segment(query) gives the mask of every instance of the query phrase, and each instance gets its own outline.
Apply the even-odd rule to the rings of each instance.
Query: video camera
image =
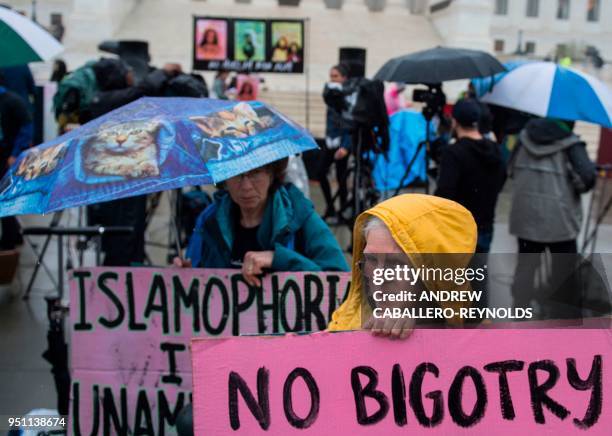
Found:
[[[437,84],[433,85],[428,85],[428,89],[415,89],[413,92],[413,101],[424,103],[423,111],[423,115],[427,120],[431,120],[436,115],[441,114],[443,109],[446,104],[446,97],[442,89],[441,84]]]
[[[389,140],[387,127],[389,122],[384,99],[384,86],[382,82],[370,80],[365,78],[351,78],[342,84],[334,83],[326,84],[323,95],[324,100],[327,106],[341,115],[345,128],[355,135],[361,135],[362,147],[363,152],[369,151],[387,153]],[[372,134],[364,134],[364,132],[372,132]]]

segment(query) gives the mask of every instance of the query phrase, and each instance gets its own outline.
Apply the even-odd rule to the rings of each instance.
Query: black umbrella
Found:
[[[394,58],[386,62],[376,74],[374,78],[379,80],[391,82],[434,84],[450,80],[467,79],[490,76],[505,71],[504,66],[494,57],[483,51],[466,49],[442,47],[434,48]]]

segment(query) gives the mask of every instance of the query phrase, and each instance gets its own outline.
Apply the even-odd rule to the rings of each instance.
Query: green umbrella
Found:
[[[0,67],[2,67],[26,64],[32,62],[45,61],[52,58],[63,51],[63,47],[53,36],[40,26],[29,19],[7,8],[0,7]]]

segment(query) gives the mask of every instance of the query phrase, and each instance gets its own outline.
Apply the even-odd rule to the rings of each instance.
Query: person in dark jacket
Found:
[[[596,181],[596,168],[588,156],[585,143],[573,133],[574,122],[548,119],[534,119],[529,121],[519,136],[519,141],[509,162],[509,172],[514,181],[514,192],[510,217],[510,232],[519,239],[519,252],[532,252],[544,244],[558,252],[576,253],[576,240],[582,221],[582,212],[580,195],[592,189]]]
[[[0,76],[0,180],[15,162],[20,153],[31,146],[33,134],[33,127],[31,117],[26,104],[20,96],[8,90],[2,86],[2,79]],[[13,249],[22,242],[19,224],[15,217],[11,216],[1,218],[1,230],[0,249],[5,250]]]
[[[329,74],[330,83],[325,87],[323,97],[327,105],[326,118],[325,142],[320,151],[320,158],[317,176],[326,204],[324,219],[336,218],[336,211],[328,178],[329,169],[335,162],[336,178],[338,185],[338,192],[341,209],[346,202],[348,194],[346,175],[348,163],[348,157],[351,146],[351,133],[339,110],[344,104],[344,96],[341,91],[342,84],[348,79],[348,69],[343,63],[332,67]]]
[[[240,268],[245,279],[250,285],[261,286],[260,275],[267,271],[350,271],[345,258],[336,240],[325,223],[315,211],[312,203],[293,184],[283,184],[287,160],[286,158],[231,178],[222,184],[222,190],[217,192],[213,203],[202,212],[198,219],[187,250],[186,259],[175,258],[173,264],[178,267],[223,268]],[[193,407],[189,403],[179,413],[176,426],[178,434],[184,436],[193,435]]]
[[[519,139],[509,163],[509,173],[513,181],[514,190],[510,215],[510,233],[517,237],[519,253],[539,254],[547,250],[551,253],[573,254],[577,252],[576,239],[580,231],[582,220],[581,194],[589,191],[594,187],[596,180],[596,167],[589,159],[586,149],[586,144],[573,132],[574,122],[551,119],[532,119],[519,134]],[[525,290],[533,289],[534,275],[539,265],[533,256],[519,256],[512,289],[515,307],[527,306],[534,297],[542,302],[541,298]],[[566,262],[569,256],[552,256],[551,277],[561,277],[573,267]],[[554,316],[565,317],[565,313],[555,311]]]
[[[327,226],[315,211],[312,203],[292,184],[283,184],[287,159],[283,159],[229,179],[223,183],[223,189],[215,194],[214,201],[199,217],[187,251],[187,260],[174,259],[175,266],[211,268],[240,268],[247,282],[252,285],[260,286],[259,276],[266,271],[348,271],[348,266],[339,245]]]
[[[88,107],[80,112],[79,119],[81,124],[85,123],[144,96],[163,96],[170,81],[180,75],[180,68],[175,64],[168,64],[162,69],[153,68],[139,83],[135,84],[132,70],[125,62],[119,59],[102,58],[92,66],[96,79],[98,89]]]
[[[33,116],[33,105],[35,90],[35,84],[29,65],[25,64],[21,65],[0,68],[0,74],[3,78],[3,86],[8,90],[13,92],[21,97],[24,101],[31,116]]]
[[[95,73],[98,89],[90,104],[82,110],[79,116],[79,121],[83,123],[87,122],[146,95],[151,96],[163,95],[168,84],[172,79],[178,76],[180,72],[175,64],[169,64],[163,69],[152,69],[138,85],[134,86],[132,72],[125,62],[119,59],[102,59],[92,66]],[[107,266],[126,266],[143,264],[146,258],[145,247],[145,229],[147,195],[118,199],[92,206],[88,210],[91,217],[95,216],[95,223],[107,226],[131,226],[134,230],[131,234],[123,235],[102,235],[102,248],[105,253],[103,264]]]
[[[458,101],[452,112],[453,126],[457,139],[455,143],[447,147],[442,153],[439,168],[439,174],[437,188],[435,195],[456,201],[468,209],[473,215],[478,227],[478,237],[476,252],[481,253],[489,253],[492,239],[496,205],[499,193],[504,185],[506,174],[505,166],[499,146],[495,143],[485,138],[479,130],[479,123],[481,119],[481,108],[477,101],[468,99]]]

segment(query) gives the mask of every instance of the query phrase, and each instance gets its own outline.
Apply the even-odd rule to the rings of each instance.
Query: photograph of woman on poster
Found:
[[[273,50],[272,57],[272,62],[286,62],[288,59],[288,54],[289,46],[287,38],[285,36],[281,36],[276,43]]]
[[[252,32],[248,32],[243,35],[244,41],[243,39],[242,51],[245,57],[249,60],[255,55],[255,51],[254,36]]]
[[[227,58],[227,22],[223,20],[214,20],[204,19],[197,22],[196,39],[196,59],[201,60],[223,60]]]
[[[236,60],[243,61],[261,61],[265,60],[265,23],[260,21],[236,21],[234,29],[234,47]]]
[[[208,58],[218,56],[220,47],[219,44],[219,38],[217,33],[213,28],[209,28],[204,31],[203,37],[200,42],[200,47],[204,53],[204,57]]]
[[[281,21],[273,21],[271,25],[271,41],[273,48],[271,62],[289,62],[298,63],[302,62],[303,30],[301,22]]]
[[[291,62],[296,63],[302,62],[302,57],[301,50],[298,44],[294,42],[290,44],[287,59],[287,61]]]

